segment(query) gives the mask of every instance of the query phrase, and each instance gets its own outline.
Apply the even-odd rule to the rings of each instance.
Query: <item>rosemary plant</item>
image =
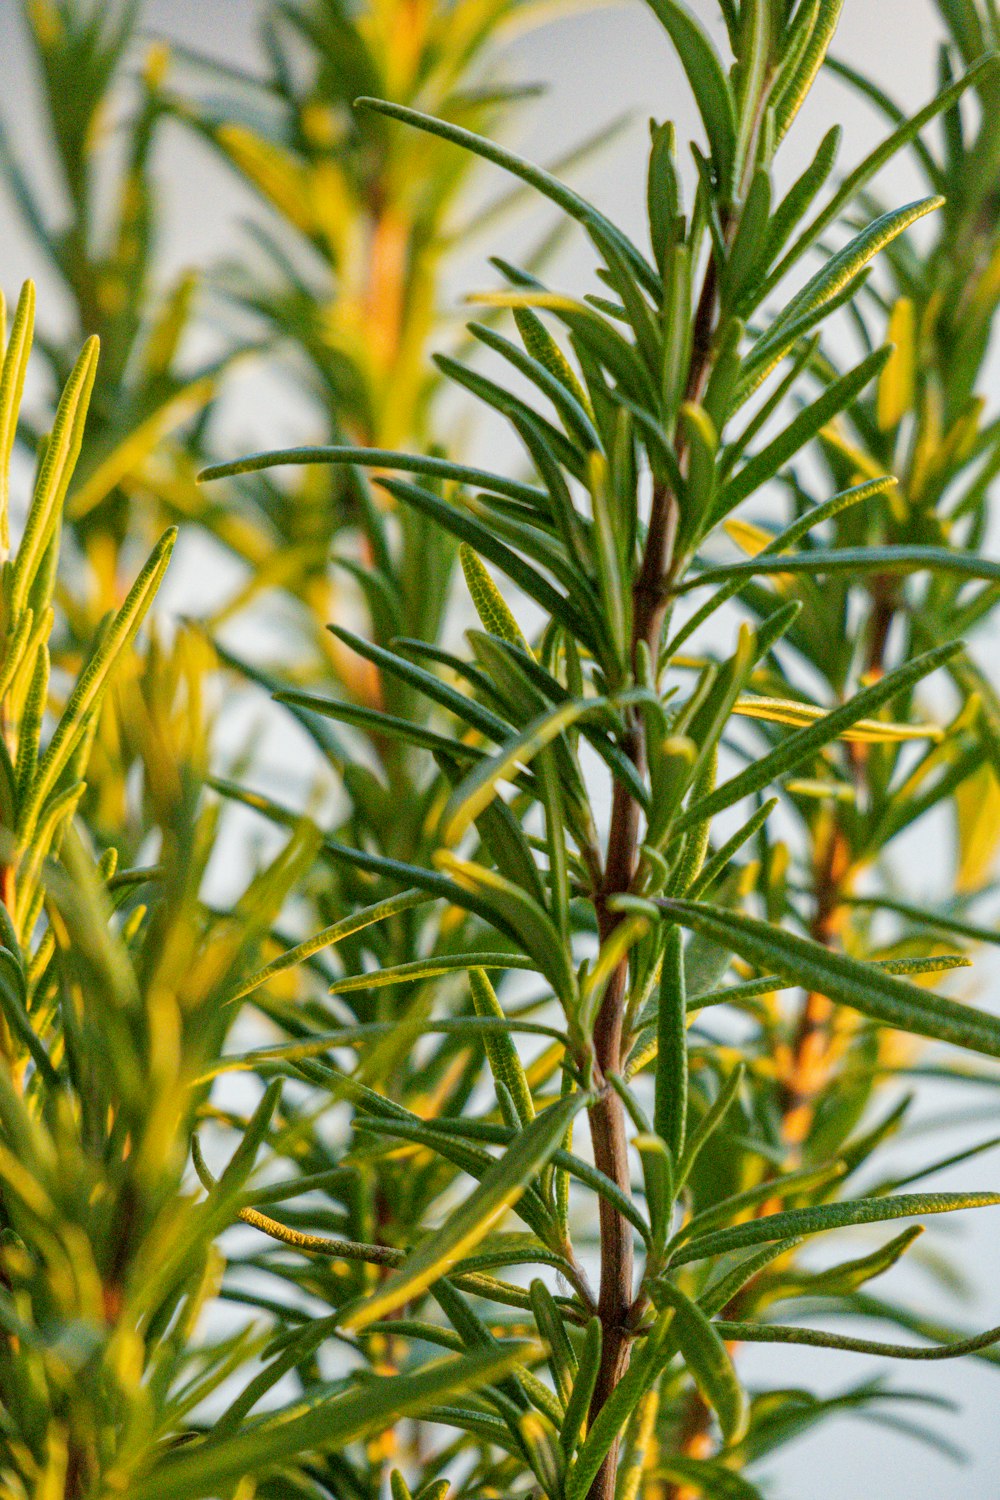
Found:
[[[673,1492],[755,1493],[734,1471],[802,1425],[801,1403],[787,1394],[747,1402],[732,1357],[738,1343],[779,1341],[933,1359],[987,1348],[996,1331],[923,1346],[887,1345],[771,1317],[808,1297],[857,1311],[856,1291],[910,1248],[918,1225],[820,1274],[797,1266],[799,1243],[826,1231],[996,1203],[997,1194],[899,1193],[891,1180],[859,1193],[854,1183],[902,1113],[861,1120],[894,1033],[997,1057],[1000,1023],[915,981],[968,961],[939,949],[931,922],[886,954],[863,923],[843,950],[837,942],[849,868],[877,869],[891,839],[984,766],[982,719],[949,618],[924,608],[926,594],[990,607],[1000,570],[964,537],[893,525],[909,511],[890,451],[861,463],[837,441],[838,420],[862,421],[869,387],[884,411],[899,389],[899,352],[873,341],[853,368],[837,370],[819,343],[827,318],[858,300],[874,257],[890,250],[894,272],[912,263],[899,237],[944,201],[939,193],[863,220],[836,250],[825,240],[881,168],[938,114],[953,122],[965,90],[996,86],[986,47],[966,38],[965,70],[831,190],[837,130],[782,198],[774,188],[774,162],[833,37],[839,5],[725,5],[729,70],[694,17],[673,0],[653,4],[683,64],[705,126],[691,185],[683,183],[672,126],[653,123],[649,159],[649,252],[558,179],[458,124],[373,98],[357,106],[489,160],[553,201],[592,241],[602,290],[580,297],[548,288],[532,271],[498,262],[505,287],[473,299],[511,312],[518,340],[479,322],[469,332],[535,390],[537,401],[448,356],[438,368],[509,422],[532,466],[525,479],[421,454],[343,447],[265,454],[207,471],[209,479],[297,462],[371,467],[394,502],[457,542],[482,629],[468,632],[471,657],[411,638],[382,646],[333,624],[330,629],[400,695],[375,708],[290,690],[282,694],[318,737],[321,718],[403,746],[426,766],[418,820],[427,855],[405,863],[370,848],[350,766],[352,837],[325,837],[323,863],[366,880],[369,901],[353,922],[398,919],[406,902],[437,903],[434,951],[387,968],[376,935],[366,958],[346,950],[334,1007],[259,1004],[291,1039],[242,1060],[351,1100],[356,1144],[342,1162],[373,1183],[420,1182],[421,1230],[387,1253],[379,1234],[314,1252],[383,1268],[370,1283],[322,1283],[333,1321],[372,1359],[413,1362],[412,1347],[499,1348],[529,1320],[545,1354],[524,1352],[512,1380],[430,1416],[459,1430],[451,1444],[417,1453],[418,1488],[448,1473],[469,1496],[497,1487],[567,1500]],[[887,586],[930,639],[885,632],[876,658],[844,628],[859,600],[877,618]],[[793,516],[776,534],[747,519],[746,506],[782,475],[791,480]],[[728,654],[691,654],[706,623],[739,603],[752,614]],[[919,685],[944,668],[964,691],[961,711],[942,724],[920,700]],[[818,439],[832,459],[833,493],[810,495],[791,467]],[[738,1047],[702,1025],[707,1007],[744,1018]],[[282,825],[297,815],[269,795],[223,788]],[[511,1264],[557,1271],[563,1287],[498,1277]],[[478,1038],[494,1086],[491,1104],[471,1090]],[[539,990],[499,989],[490,976],[534,973]],[[301,945],[303,957],[337,941],[349,917]],[[809,666],[829,688],[826,703],[802,693]],[[458,1204],[445,1195],[458,1172],[478,1183]],[[797,820],[796,834],[778,839],[778,799]],[[732,562],[720,548],[725,532],[751,555]],[[437,706],[435,720],[404,711],[415,697]],[[316,1267],[301,1263],[294,1279],[315,1292]],[[496,1227],[508,1209],[523,1222],[516,1236]],[[370,1043],[353,1068],[335,1050]],[[819,248],[824,262],[803,280],[803,259]],[[593,1160],[577,1152],[585,1116]],[[505,599],[486,564],[518,591]],[[336,1218],[355,1219],[345,1187]],[[366,803],[393,794],[366,781]]]
[[[97,335],[102,348],[66,522],[88,565],[74,581],[74,605],[65,622],[81,647],[101,615],[119,599],[129,543],[148,544],[166,519],[175,520],[198,508],[193,473],[199,459],[195,419],[203,414],[216,389],[220,367],[214,361],[198,369],[187,369],[182,345],[191,322],[196,277],[188,271],[164,291],[158,267],[159,195],[155,163],[169,53],[161,44],[148,45],[140,75],[127,78],[140,15],[138,0],[44,0],[19,5],[19,20],[6,23],[12,34],[19,23],[39,85],[38,131],[49,147],[45,172],[29,170],[9,116],[0,129],[0,177],[9,206],[22,223],[42,268],[69,311],[60,328],[53,318],[38,348],[56,390],[66,382],[82,340]],[[36,450],[40,434],[26,411],[21,418],[20,439]]]
[[[359,92],[426,106],[468,128],[494,132],[537,89],[499,80],[506,32],[530,24],[535,7],[527,0],[413,6],[408,0],[345,7],[336,0],[289,0],[264,10],[258,34],[265,67],[260,76],[176,48],[189,88],[171,99],[175,114],[217,151],[266,210],[249,225],[252,247],[219,278],[220,291],[242,320],[244,343],[283,357],[306,415],[302,430],[317,426],[336,440],[386,448],[441,441],[440,426],[429,419],[440,377],[427,356],[447,327],[440,291],[443,266],[476,233],[498,220],[523,194],[505,194],[483,206],[471,223],[463,204],[474,160],[350,108]],[[343,677],[351,662],[326,633],[324,623],[373,557],[386,566],[370,536],[366,497],[351,470],[305,471],[293,491],[260,474],[241,481],[238,508],[202,499],[201,519],[251,566],[245,586],[219,614],[221,623],[273,588],[298,604],[298,618],[311,648],[303,669]],[[436,605],[447,592],[451,557],[433,544],[419,518],[403,516],[399,523],[409,531],[395,588],[418,593],[425,614],[407,618],[404,633],[437,634]],[[614,132],[613,127],[571,153],[565,165],[579,161]],[[359,531],[368,545],[360,560],[351,545]]]
[[[55,724],[46,712],[53,591],[66,496],[80,448],[98,353],[95,339],[85,345],[63,392],[16,549],[9,546],[9,464],[32,335],[34,292],[29,284],[21,295],[0,373],[0,534],[3,544],[0,781],[2,824],[0,987],[0,1320],[0,1473],[4,1495],[76,1497],[157,1491],[160,1460],[198,1432],[190,1415],[264,1351],[268,1336],[245,1327],[204,1338],[198,1325],[222,1277],[217,1235],[240,1212],[247,1175],[279,1100],[267,1091],[237,1152],[206,1202],[183,1181],[195,1114],[203,1114],[238,997],[259,982],[260,951],[288,895],[316,856],[318,837],[304,823],[226,908],[214,912],[202,895],[219,813],[199,798],[208,750],[199,641],[148,650],[142,680],[127,697],[131,734],[141,749],[147,830],[158,857],[156,865],[119,869],[113,849],[97,858],[72,815],[80,800],[99,709],[161,582],[175,536],[165,533],[118,611],[106,620]],[[319,1424],[327,1435],[362,1436],[379,1410],[404,1410],[418,1398],[389,1379],[383,1408],[363,1392],[283,1427],[270,1460],[313,1447]],[[512,1354],[503,1349],[427,1373],[416,1387],[420,1399],[503,1376]],[[237,1481],[256,1462],[227,1451],[221,1471],[199,1457],[196,1490],[206,1494]],[[180,1479],[167,1463],[164,1494]]]
[[[759,1461],[838,1409],[891,1417],[907,1393],[870,1378],[831,1398],[744,1381],[741,1346],[768,1342],[904,1360],[997,1359],[1000,1329],[969,1331],[870,1286],[919,1249],[925,1219],[1000,1204],[1000,1191],[926,1191],[923,1180],[997,1144],[883,1156],[910,1128],[918,1079],[995,1088],[1000,1018],[944,991],[993,931],[981,914],[997,849],[1000,706],[974,637],[1000,602],[1000,564],[986,555],[1000,428],[985,406],[987,352],[1000,294],[997,17],[991,0],[941,0],[940,92],[913,118],[829,53],[842,0],[719,0],[728,57],[681,0],[649,0],[685,71],[704,129],[688,161],[669,122],[651,121],[642,246],[563,181],[492,139],[518,90],[474,88],[514,3],[277,3],[265,8],[266,81],[215,68],[224,103],[166,96],[159,49],[140,82],[112,238],[95,234],[95,120],[117,90],[138,7],[49,0],[27,7],[72,221],[56,233],[4,147],[14,193],[72,292],[81,332],[101,331],[109,364],[47,339],[43,352],[65,388],[49,434],[20,429],[38,455],[33,495],[13,545],[10,465],[32,332],[34,291],[22,292],[0,374],[0,1493],[25,1500],[251,1500],[679,1500],[760,1496]],[[165,108],[192,121],[279,213],[232,289],[274,342],[291,346],[331,445],[259,454],[204,471],[238,483],[191,498],[204,429],[163,430],[212,399],[216,369],[189,384],[177,361],[188,283],[148,335],[155,195],[148,152]],[[210,650],[195,628],[134,640],[163,575],[174,536],[164,536],[128,591],[119,578],[164,511],[188,511],[249,565],[233,614],[274,589],[322,650],[258,666],[219,646],[222,667],[274,693],[309,748],[326,802],[300,806],[254,761],[213,777]],[[592,247],[596,282],[584,292],[550,287],[542,256],[501,262],[466,334],[430,363],[439,265],[477,160],[508,174],[497,204],[535,194]],[[888,134],[863,161],[838,175],[836,126],[790,184],[780,149],[825,61],[883,111]],[[432,399],[446,381],[508,424],[521,464],[454,454]],[[935,891],[903,877],[906,839],[944,811],[956,822],[954,871],[940,860]],[[926,173],[928,195],[904,206],[875,199],[875,177],[902,151]],[[268,855],[235,876],[225,808],[264,818]],[[60,541],[71,527],[102,583],[92,597],[58,585]],[[271,469],[306,465],[289,487]]]

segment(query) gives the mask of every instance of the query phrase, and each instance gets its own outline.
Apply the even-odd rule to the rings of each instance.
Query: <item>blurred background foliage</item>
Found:
[[[548,272],[566,225],[526,209],[526,185],[476,173],[471,153],[352,102],[368,94],[502,140],[537,90],[507,78],[506,39],[551,15],[528,0],[270,0],[258,12],[260,69],[249,72],[150,34],[138,0],[26,0],[17,17],[38,82],[40,164],[1,104],[0,165],[9,205],[59,289],[35,339],[36,382],[19,415],[27,302],[10,333],[2,435],[33,506],[18,508],[5,576],[3,1001],[0,1477],[10,1496],[249,1494],[371,1500],[385,1495],[433,1497],[562,1494],[548,1441],[584,1353],[575,1327],[585,1300],[556,1248],[557,1299],[498,1269],[522,1257],[516,1235],[496,1236],[458,1291],[495,1296],[488,1327],[443,1283],[442,1320],[389,1317],[348,1340],[334,1325],[345,1304],[379,1286],[483,1160],[419,1128],[481,1109],[482,1139],[526,1122],[514,1088],[493,1094],[499,1051],[429,1023],[500,1015],[490,986],[470,984],[463,954],[490,957],[505,1012],[528,1027],[522,1078],[536,1099],[566,1086],[547,992],[518,977],[519,942],[491,927],[489,909],[400,896],[399,872],[434,868],[441,804],[469,770],[469,743],[444,741],[422,669],[489,713],[501,707],[486,665],[450,655],[456,615],[502,638],[511,626],[455,536],[345,462],[245,474],[203,489],[194,476],[219,453],[219,402],[247,369],[281,364],[318,442],[385,450],[384,476],[399,449],[471,463],[482,449],[431,355],[469,356],[473,343],[446,294],[448,266],[504,223],[522,224],[515,289]],[[800,776],[783,779],[781,819],[756,820],[742,865],[713,832],[722,909],[754,898],[765,916],[846,955],[922,978],[996,940],[988,916],[1000,830],[1000,699],[987,671],[999,584],[888,571],[743,579],[738,603],[759,629],[780,601],[804,608],[744,683],[753,699],[729,725],[722,754],[752,763],[813,717],[926,650],[971,635],[938,694],[902,693],[893,718],[930,731],[833,741]],[[995,128],[999,69],[956,82],[1000,41],[991,0],[940,0],[942,107],[930,105],[919,135],[879,87],[832,56],[828,66],[874,105],[942,207],[919,232],[887,241],[871,279],[852,281],[833,334],[803,328],[784,380],[744,434],[760,443],[891,340],[888,360],[794,451],[777,455],[760,517],[730,519],[728,540],[749,559],[828,496],[891,472],[900,482],[881,499],[831,514],[822,542],[833,549],[914,546],[978,553],[989,535],[1000,444],[989,357],[1000,288],[1000,146]],[[772,1176],[803,1173],[786,1207],[835,1204],[844,1162],[881,1196],[996,1145],[969,1093],[996,1082],[983,1066],[923,1048],[814,992],[761,987],[761,966],[737,959],[730,1024],[694,1022],[689,1053],[691,1121],[709,1117],[744,1063],[730,1118],[697,1158],[689,1207],[721,1225],[775,1210]],[[838,1410],[905,1427],[909,1392],[867,1377],[828,1395],[778,1381],[756,1386],[748,1425],[723,1442],[711,1399],[683,1366],[639,1410],[626,1437],[620,1500],[750,1495],[762,1461]],[[969,1332],[869,1285],[915,1242],[910,1230],[831,1270],[788,1252],[732,1293],[723,1314],[735,1326],[801,1311],[946,1342]],[[167,131],[183,131],[249,189],[254,208],[227,263],[164,280],[158,152]],[[190,623],[159,622],[133,642],[177,523],[235,562],[227,595]],[[833,190],[814,247],[823,256],[899,201],[873,173],[855,182],[827,136],[815,174]],[[916,1087],[933,1077],[957,1092],[950,1114],[977,1127],[909,1173],[875,1154],[906,1138]],[[481,859],[530,886],[540,833],[516,796],[478,824]],[[280,744],[296,794],[270,782],[255,747],[217,729],[238,703],[262,704],[279,691]],[[906,869],[911,832],[924,817],[949,830],[950,897],[926,911]],[[500,1394],[450,1439],[435,1424],[401,1421],[486,1385]],[[548,1374],[520,1337],[554,1340],[552,1313],[576,1299],[567,1363]],[[529,358],[578,393],[563,356],[523,307],[517,324]],[[682,673],[726,657],[729,639],[681,630],[673,651]],[[573,1241],[589,1266],[599,1251],[595,1210],[574,1196]],[[610,125],[548,165],[564,177],[615,138]],[[950,1259],[915,1247],[926,1277],[944,1293],[959,1275]],[[688,954],[707,993],[726,976],[709,941]],[[574,867],[564,921],[588,932]],[[209,1423],[215,1445],[207,1465],[182,1451]],[[441,502],[464,487],[434,474],[421,482]],[[539,610],[518,605],[518,625],[535,645]],[[721,238],[704,179],[696,213]],[[222,1056],[273,1047],[231,1075]],[[743,7],[720,5],[737,51]],[[34,514],[41,540],[17,573]],[[426,1345],[459,1356],[427,1368]],[[71,428],[59,474],[45,466]],[[234,808],[267,814],[269,835]],[[282,1420],[253,1422],[283,1397]],[[835,20],[835,4],[797,10]]]

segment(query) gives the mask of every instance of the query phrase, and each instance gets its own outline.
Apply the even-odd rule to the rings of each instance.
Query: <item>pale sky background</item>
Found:
[[[656,23],[638,0],[559,19],[511,44],[503,64],[506,76],[548,83],[548,97],[525,114],[510,138],[525,154],[545,161],[626,108],[634,111],[637,122],[629,135],[581,175],[578,184],[624,227],[639,236],[643,212],[642,137],[647,115],[676,119],[681,141],[699,132],[679,66]],[[1000,1372],[971,1360],[928,1366],[898,1364],[887,1375],[899,1389],[933,1389],[959,1404],[958,1414],[932,1414],[931,1423],[971,1452],[970,1463],[959,1468],[925,1447],[857,1419],[839,1418],[790,1446],[753,1476],[773,1500],[987,1500],[1000,1496]],[[240,252],[239,220],[254,204],[212,156],[174,130],[159,161],[165,199],[164,269],[203,267]],[[904,106],[916,108],[933,93],[938,26],[930,0],[849,0],[833,52],[873,75]],[[971,1327],[1000,1322],[999,1210],[934,1225],[925,1240],[952,1247],[979,1291],[966,1305],[952,1301],[917,1271],[898,1272],[879,1287]],[[148,0],[147,27],[242,64],[254,65],[254,0]],[[276,376],[255,366],[242,377],[227,414],[223,442],[234,453],[324,436],[312,430]],[[831,77],[816,86],[781,162],[790,177],[805,163],[823,130],[836,119],[846,128],[839,164],[852,165],[877,140],[881,127],[873,113]],[[876,1373],[873,1362],[840,1353],[757,1348],[740,1356],[745,1376],[832,1394]],[[14,0],[0,0],[0,111],[26,156],[35,137],[31,118],[32,81]],[[9,298],[29,273],[40,282],[40,318],[58,316],[58,300],[14,222],[8,205],[0,198],[0,281]],[[204,550],[192,539],[183,543],[173,570],[166,604],[179,609],[205,603],[224,577],[207,569]],[[1000,1180],[1000,1157],[990,1157],[929,1181],[928,1188],[993,1188]],[[483,285],[491,244],[476,248],[452,271],[450,289]],[[895,203],[921,192],[915,175],[898,162],[882,182]],[[570,286],[585,257],[569,250],[560,268],[559,283]],[[723,29],[712,0],[696,0],[694,8],[718,33]],[[992,1132],[986,1113],[983,1124],[958,1138],[963,1143]],[[898,1409],[918,1425],[926,1422],[925,1408]],[[925,837],[921,855],[933,863],[933,844]],[[986,990],[979,1001],[995,1009],[1000,1002]],[[501,186],[495,172],[484,185]],[[518,244],[516,225],[508,244]]]

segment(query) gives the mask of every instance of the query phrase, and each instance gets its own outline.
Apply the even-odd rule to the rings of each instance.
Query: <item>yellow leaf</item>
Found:
[[[758,525],[735,517],[724,523],[724,528],[729,536],[744,553],[751,557],[757,556],[763,549],[774,541],[774,535]]]
[[[820,800],[824,799],[847,803],[854,802],[856,798],[855,788],[845,783],[834,781],[824,781],[808,778],[791,779],[785,784],[786,790],[790,794],[814,798]]]
[[[991,767],[986,764],[962,783],[955,793],[958,844],[956,884],[959,893],[977,890],[992,874],[1000,841],[1000,785]]]
[[[314,227],[314,213],[308,175],[290,152],[263,139],[242,125],[227,123],[220,126],[216,132],[217,141],[233,162],[267,199],[302,232],[311,233]]]
[[[78,519],[94,508],[118,485],[128,478],[137,476],[144,462],[172,431],[203,409],[214,393],[217,384],[213,377],[205,376],[191,382],[179,390],[146,418],[101,462],[74,492],[66,511],[71,519]]]
[[[894,304],[887,329],[887,340],[894,348],[879,378],[877,394],[877,418],[880,429],[886,431],[896,426],[912,405],[914,391],[916,354],[914,305],[911,299],[903,296]]]
[[[733,712],[748,717],[800,727],[811,724],[823,718],[829,710],[816,705],[790,700],[761,697],[741,697],[734,706]],[[844,741],[862,743],[885,743],[919,739],[936,741],[942,738],[943,732],[939,726],[927,724],[902,724],[861,718],[837,737]]]

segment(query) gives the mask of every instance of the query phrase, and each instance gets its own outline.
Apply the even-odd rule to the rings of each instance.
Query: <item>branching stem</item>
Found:
[[[633,1329],[633,1240],[631,1227],[619,1211],[602,1199],[600,1205],[601,1270],[598,1309],[603,1331],[602,1360],[589,1411],[592,1423],[628,1368]],[[609,980],[596,1021],[593,1042],[601,1093],[588,1113],[595,1163],[627,1195],[630,1191],[625,1113],[622,1099],[606,1081],[609,1074],[620,1071],[628,960],[623,959]],[[643,554],[633,585],[632,666],[642,645],[648,649],[650,660],[657,663],[663,627],[678,566],[677,540],[680,514],[677,498],[667,485],[654,487]],[[614,787],[604,878],[594,898],[600,942],[609,938],[621,916],[608,907],[611,896],[631,891],[638,864],[641,812],[633,795],[619,782]],[[710,372],[717,298],[717,275],[713,257],[709,257],[695,318],[686,400],[698,401]],[[618,1459],[618,1443],[613,1443],[590,1489],[589,1500],[614,1500]],[[624,748],[641,775],[646,771],[646,751],[641,722],[634,718]],[[683,436],[678,436],[675,446],[678,463],[683,466],[686,456]]]

